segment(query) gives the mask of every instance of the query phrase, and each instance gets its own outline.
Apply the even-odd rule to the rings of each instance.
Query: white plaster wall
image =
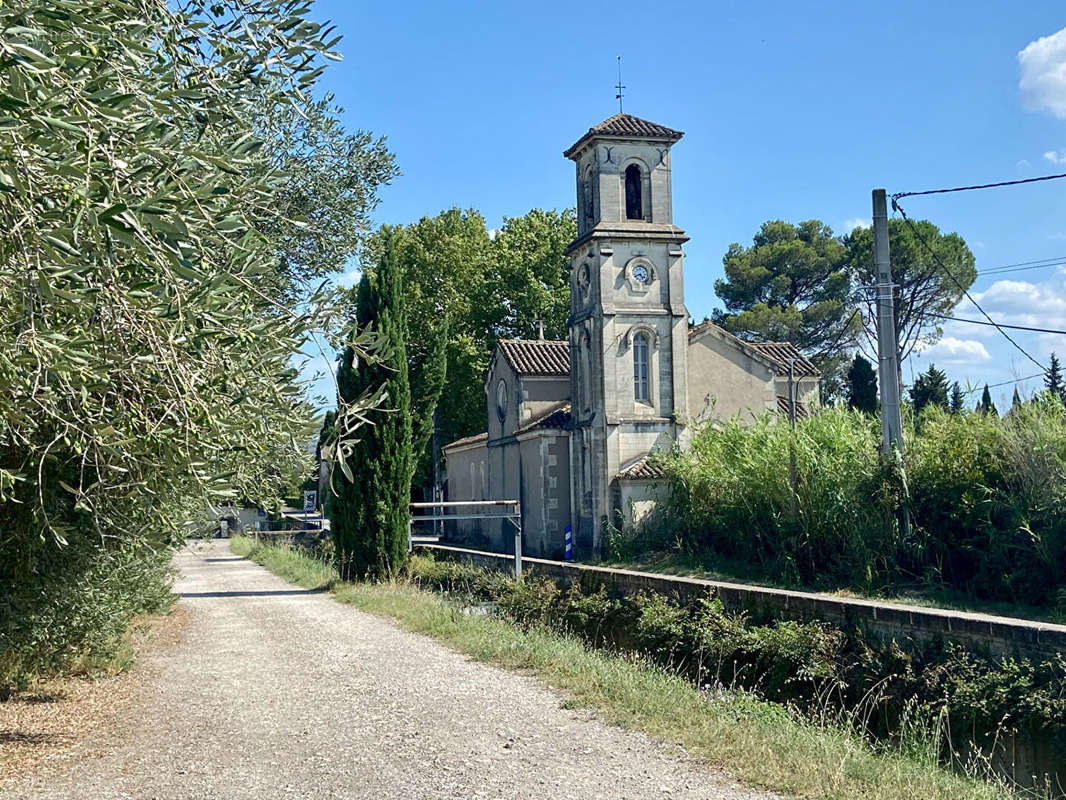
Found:
[[[668,495],[668,486],[666,482],[638,481],[620,481],[618,485],[622,507],[623,521],[626,526],[638,524],[654,511],[658,504],[664,502]]]
[[[560,403],[570,399],[570,376],[561,377],[526,376],[519,379],[521,402],[519,410],[519,428],[533,419],[538,418]]]
[[[739,414],[743,420],[771,410],[776,410],[776,393],[773,373],[762,363],[746,355],[731,344],[720,340],[713,335],[704,335],[688,346],[688,404],[692,420],[702,422],[726,419]]]
[[[448,501],[456,501],[493,499],[489,493],[488,468],[489,449],[483,444],[476,447],[470,447],[444,453],[447,478]],[[467,541],[481,542],[486,540],[487,534],[476,520],[461,520],[448,523],[448,535]]]

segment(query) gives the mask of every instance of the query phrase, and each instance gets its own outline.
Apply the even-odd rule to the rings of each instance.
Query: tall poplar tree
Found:
[[[335,497],[330,505],[338,571],[342,579],[379,579],[395,573],[406,560],[411,478],[413,473],[410,391],[405,343],[407,328],[401,269],[397,259],[395,235],[385,232],[380,259],[373,273],[364,274],[357,291],[356,323],[359,331],[371,326],[378,335],[380,349],[373,357],[357,361],[351,348],[344,350],[337,377],[341,402],[351,402],[383,386],[384,401],[380,409],[368,413],[369,424],[362,429],[360,438],[337,461],[340,474],[334,476]]]

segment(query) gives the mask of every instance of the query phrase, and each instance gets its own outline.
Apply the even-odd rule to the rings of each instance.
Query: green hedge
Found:
[[[954,414],[932,407],[911,422],[900,464],[882,463],[878,420],[858,412],[830,408],[793,428],[767,417],[748,425],[735,420],[696,432],[691,449],[674,454],[664,462],[671,486],[671,500],[667,512],[657,518],[658,537],[642,532],[631,541],[672,541],[691,552],[708,553],[744,563],[773,581],[829,588],[891,589],[912,586],[941,587],[982,600],[1054,607],[1066,594],[1066,412],[1058,401],[1038,400],[1018,407],[1002,419],[971,412]],[[895,520],[904,501],[909,505],[913,525],[909,536],[903,537]],[[795,459],[795,502],[790,483],[790,460]]]

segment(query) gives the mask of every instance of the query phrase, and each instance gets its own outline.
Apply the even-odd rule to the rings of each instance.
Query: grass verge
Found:
[[[645,662],[642,658],[588,649],[579,639],[540,629],[525,630],[496,617],[466,614],[450,600],[401,582],[378,584],[338,583],[331,565],[292,548],[258,545],[252,540],[235,537],[230,544],[234,553],[247,556],[291,582],[306,588],[329,587],[337,600],[396,621],[406,629],[436,638],[475,659],[531,673],[567,694],[566,706],[594,709],[608,722],[681,744],[691,755],[719,767],[746,784],[793,795],[830,800],[899,800],[903,798],[949,800],[986,800],[1034,796],[993,782],[961,776],[940,767],[930,751],[877,750],[846,726],[814,723],[745,692],[703,692],[683,678]]]

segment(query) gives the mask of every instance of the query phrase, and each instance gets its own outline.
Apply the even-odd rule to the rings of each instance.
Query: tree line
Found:
[[[362,254],[360,283],[348,295],[349,315],[358,330],[372,329],[383,340],[380,354],[362,359],[352,348],[342,352],[337,373],[341,402],[384,384],[385,403],[367,416],[373,424],[353,447],[350,461],[359,466],[359,475],[343,467],[333,471],[331,492],[327,499],[339,570],[345,578],[382,577],[401,567],[406,551],[408,507],[413,485],[417,494],[433,485],[432,435],[442,444],[484,430],[486,414],[484,375],[496,342],[504,338],[534,338],[541,324],[547,338],[566,339],[569,308],[569,266],[564,250],[577,233],[574,212],[535,209],[523,216],[505,219],[499,230],[490,230],[479,212],[454,208],[409,225],[384,226],[370,237]]]

